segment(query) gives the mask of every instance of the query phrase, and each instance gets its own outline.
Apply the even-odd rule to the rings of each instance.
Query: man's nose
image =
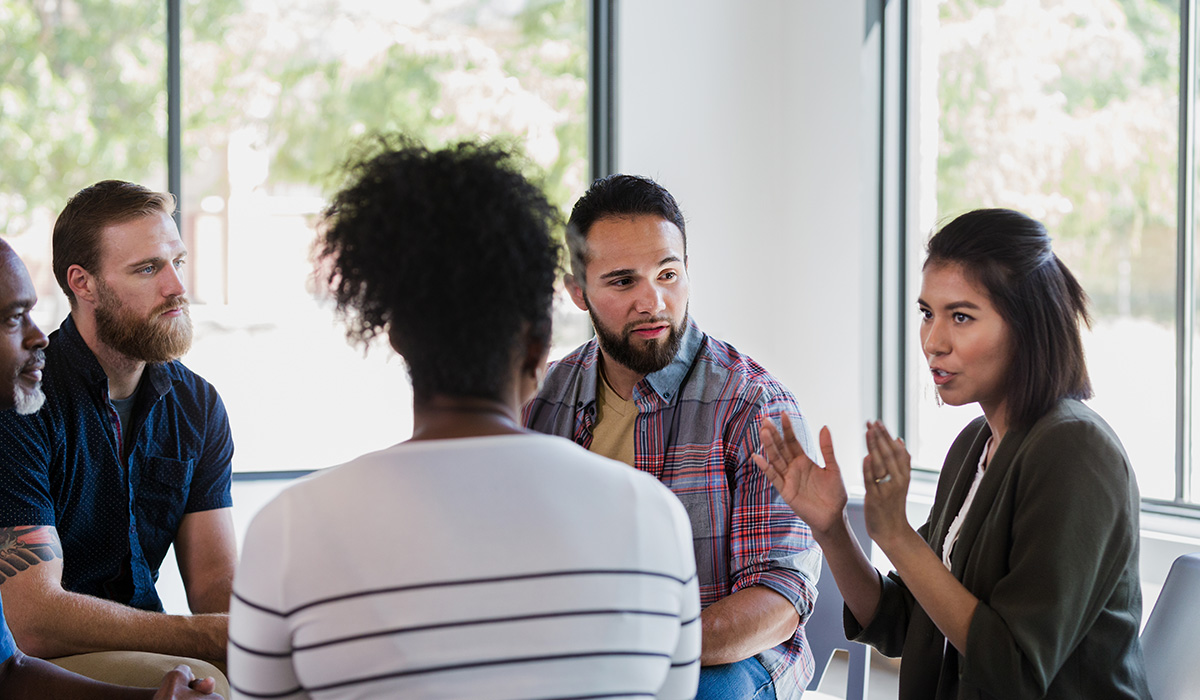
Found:
[[[48,346],[48,339],[46,335],[34,321],[30,318],[25,336],[25,347],[32,349],[37,348],[43,349]]]
[[[170,264],[165,272],[164,281],[163,295],[167,297],[181,296],[187,293],[182,273],[182,268]]]
[[[654,315],[665,309],[665,296],[663,291],[657,284],[651,283],[645,285],[637,300],[637,305],[635,310],[640,313],[644,313]]]

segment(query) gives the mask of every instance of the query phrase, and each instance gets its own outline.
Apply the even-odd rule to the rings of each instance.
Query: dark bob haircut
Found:
[[[559,247],[551,233],[562,219],[540,190],[522,174],[526,162],[505,146],[492,143],[462,143],[435,151],[402,137],[377,138],[368,152],[349,164],[349,181],[326,211],[323,235],[316,248],[320,268],[348,325],[348,338],[364,344],[383,332],[407,362],[417,402],[439,395],[499,398],[511,383],[514,358],[526,348],[522,340],[549,343],[554,283],[559,271]]]
[[[1090,325],[1087,295],[1068,268],[1052,253],[1050,237],[1042,224],[1021,213],[1005,209],[981,209],[963,214],[945,226],[928,241],[925,268],[947,264],[961,265],[967,278],[982,287],[1010,329],[1012,354],[1006,378],[1008,422],[1015,427],[1029,427],[1063,398],[1088,399],[1093,393],[1085,362],[1080,323]]]
[[[684,217],[676,201],[666,189],[649,178],[623,174],[614,174],[595,181],[585,194],[574,205],[568,221],[567,238],[572,273],[580,286],[584,286],[587,260],[586,241],[592,227],[598,220],[646,215],[657,216],[675,225],[682,237],[686,256],[686,234]]]

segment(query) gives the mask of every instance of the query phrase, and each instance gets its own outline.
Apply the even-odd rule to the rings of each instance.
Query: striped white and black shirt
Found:
[[[538,434],[404,443],[316,475],[287,489],[258,514],[248,532],[235,582],[230,624],[229,679],[242,698],[472,698],[476,699],[597,698],[690,698],[695,694],[700,654],[699,602],[689,519],[677,498],[653,477],[590,453],[566,440]]]

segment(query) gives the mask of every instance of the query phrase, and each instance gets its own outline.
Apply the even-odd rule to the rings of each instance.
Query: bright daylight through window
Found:
[[[910,146],[910,207],[916,207],[909,249],[911,310],[908,363],[917,390],[907,408],[919,466],[936,470],[951,440],[977,410],[935,406],[931,380],[917,340],[916,295],[923,244],[929,233],[958,214],[978,207],[1008,207],[1027,213],[1047,225],[1058,254],[1075,273],[1092,298],[1094,325],[1084,340],[1095,393],[1091,405],[1115,427],[1131,457],[1144,498],[1180,503],[1200,503],[1200,491],[1178,479],[1176,470],[1177,306],[1195,303],[1177,293],[1179,160],[1181,19],[1178,0],[933,0],[915,3],[910,22],[909,118],[914,139]],[[1196,460],[1187,454],[1182,468],[1190,473]]]
[[[234,471],[306,470],[329,466],[407,438],[410,427],[410,391],[400,360],[382,345],[363,354],[348,345],[330,304],[312,278],[310,250],[325,200],[338,186],[337,172],[356,140],[377,132],[405,132],[434,146],[458,139],[482,136],[516,140],[543,176],[551,201],[566,208],[587,184],[587,32],[584,0],[187,0],[182,3],[182,144],[181,233],[190,250],[187,270],[196,341],[184,362],[215,385],[226,401],[236,444]],[[128,179],[162,190],[167,188],[167,4],[130,0],[0,0],[0,231],[28,263],[41,299],[35,318],[49,333],[69,311],[50,271],[50,229],[70,194],[100,179]],[[555,336],[565,348],[581,341],[587,326],[574,314]]]

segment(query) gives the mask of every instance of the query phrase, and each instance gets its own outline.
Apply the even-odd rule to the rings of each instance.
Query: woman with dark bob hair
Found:
[[[920,299],[922,347],[941,400],[951,405],[978,404],[984,414],[962,430],[945,459],[930,517],[918,531],[911,528],[905,514],[911,459],[902,440],[893,439],[878,421],[866,426],[867,455],[863,462],[867,531],[896,569],[885,578],[872,566],[847,523],[846,492],[827,428],[819,435],[825,469],[805,455],[785,419],[782,434],[769,425],[763,428],[764,456],[755,459],[795,511],[810,525],[846,602],[846,636],[900,658],[901,699],[1149,698],[1139,637],[1141,598],[1138,566],[1139,496],[1134,474],[1120,441],[1105,421],[1080,401],[1092,396],[1080,335],[1080,323],[1089,323],[1086,293],[1053,251],[1043,225],[1015,211],[992,209],[969,212],[953,220],[929,240]]]
[[[624,696],[691,699],[697,686],[700,647],[699,600],[689,519],[677,498],[654,477],[588,452],[567,440],[521,429],[520,406],[532,396],[545,369],[560,248],[552,233],[560,219],[539,188],[522,176],[527,164],[500,145],[466,143],[434,151],[407,140],[386,140],[351,167],[349,183],[332,201],[319,247],[320,268],[357,341],[383,336],[406,361],[413,387],[413,438],[312,476],[289,487],[256,516],[246,535],[230,613],[229,678],[240,696],[252,698],[526,698]],[[339,439],[334,434],[296,439]]]

